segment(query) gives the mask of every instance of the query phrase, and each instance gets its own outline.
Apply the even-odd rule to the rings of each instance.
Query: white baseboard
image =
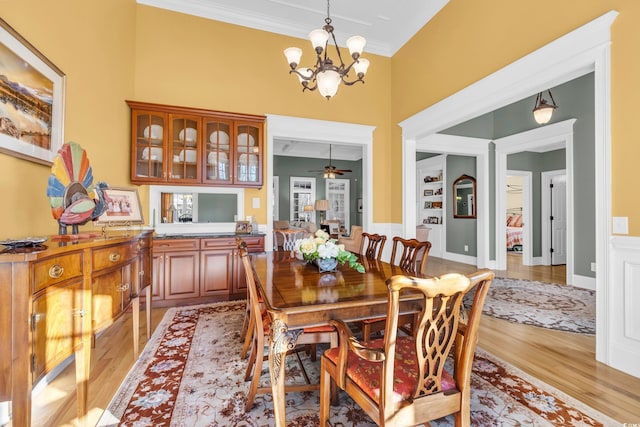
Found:
[[[572,281],[571,285],[578,287],[595,291],[596,289],[596,279],[591,277],[578,275],[573,274]]]
[[[453,253],[445,251],[443,255],[443,258],[449,260],[466,264],[475,265],[473,266],[477,265],[477,257]]]

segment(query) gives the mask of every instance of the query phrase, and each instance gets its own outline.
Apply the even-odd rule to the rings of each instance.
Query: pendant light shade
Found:
[[[544,124],[549,122],[552,116],[554,110],[558,108],[549,89],[547,90],[549,96],[551,100],[551,104],[547,103],[549,102],[543,98],[542,91],[537,95],[533,112],[534,117],[535,121],[539,124]]]

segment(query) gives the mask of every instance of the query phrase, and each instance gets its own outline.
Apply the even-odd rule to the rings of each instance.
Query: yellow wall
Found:
[[[640,144],[635,143],[640,91],[640,60],[636,50],[640,40],[640,4],[626,0],[590,2],[579,0],[526,2],[453,0],[392,59],[367,54],[372,63],[365,84],[341,88],[335,98],[328,102],[315,93],[301,93],[296,78],[288,75],[282,50],[292,44],[304,48],[302,64],[312,63],[313,56],[308,41],[249,29],[136,4],[134,0],[68,0],[54,2],[43,0],[2,1],[1,16],[67,74],[65,141],[76,141],[86,147],[97,178],[116,186],[129,186],[129,110],[123,100],[127,99],[258,114],[275,114],[374,125],[374,222],[401,223],[401,133],[397,123],[606,12],[613,9],[620,11],[612,32],[612,126],[613,214],[630,218],[630,235],[640,235],[640,200],[626,195],[628,183],[635,179],[635,159],[640,158]],[[45,192],[50,168],[0,153],[0,193],[5,208],[0,210],[0,238],[56,233],[57,227],[51,216]],[[245,212],[266,223],[266,189],[247,191],[247,199],[262,197],[261,210]],[[148,189],[140,187],[145,215],[147,211]]]
[[[288,74],[289,69],[282,50],[290,46],[298,46],[304,50],[301,65],[312,65],[315,57],[309,41],[269,33],[145,6],[138,6],[136,29],[137,37],[136,49],[135,100],[236,112],[259,114],[273,114],[362,124],[375,126],[374,141],[374,160],[382,166],[375,177],[374,222],[390,222],[390,209],[385,197],[391,194],[389,158],[392,152],[390,141],[390,58],[366,54],[372,65],[364,83],[349,87],[341,86],[336,96],[328,101],[315,92],[302,93],[297,77]],[[246,190],[245,215],[255,215],[260,223],[266,223],[266,187],[262,190]],[[261,197],[261,209],[251,209],[253,197]]]
[[[87,150],[96,178],[111,183],[128,184],[129,156],[129,110],[123,100],[133,95],[135,54],[134,47],[136,5],[133,0],[86,1],[82,0],[48,1],[42,0],[1,1],[0,16],[66,74],[66,105],[64,141],[77,141]],[[0,238],[53,234],[57,233],[57,223],[52,218],[46,191],[50,167],[0,154],[0,194],[2,198],[0,213]]]
[[[640,145],[637,141],[637,119],[640,115],[640,85],[637,80],[640,73],[640,56],[637,49],[640,44],[640,2],[619,0],[585,1],[578,0],[564,1],[543,0],[534,2],[519,2],[504,0],[489,0],[480,2],[472,0],[452,0],[442,11],[393,57],[391,70],[392,112],[391,123],[397,123],[451,95],[537,49],[611,10],[617,10],[619,14],[612,27],[612,211],[613,216],[629,216],[630,235],[640,235],[640,198],[628,196],[628,182],[635,182],[637,161],[640,157]],[[392,139],[396,145],[401,143],[401,129],[394,125],[392,129]],[[397,156],[393,159],[395,168],[401,168],[401,159]]]

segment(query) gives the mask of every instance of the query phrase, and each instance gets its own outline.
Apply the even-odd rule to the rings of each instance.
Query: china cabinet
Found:
[[[127,101],[131,111],[131,182],[138,184],[156,184],[261,187],[263,183],[263,162],[264,116],[224,112],[202,109]]]

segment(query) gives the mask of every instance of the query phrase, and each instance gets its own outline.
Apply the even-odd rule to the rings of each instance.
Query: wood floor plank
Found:
[[[528,326],[484,316],[481,322],[479,345],[483,348],[542,381],[551,385],[590,406],[623,423],[640,423],[640,378],[633,377],[595,361],[595,337]],[[93,352],[89,396],[90,414],[86,425],[94,425],[118,388],[133,364],[131,337],[131,315],[127,314],[96,340],[96,347]],[[72,363],[42,392],[57,398],[44,405],[38,405],[39,398],[34,399],[33,426],[76,426],[74,383],[74,367]],[[566,271],[563,266],[551,267],[522,267],[519,256],[508,254],[508,271],[497,271],[496,276],[535,280],[565,284]],[[430,257],[427,267],[428,274],[437,275],[450,272],[470,273],[477,269],[473,266]],[[165,308],[152,310],[153,322],[156,326],[166,312]],[[142,347],[145,343],[145,316],[141,316],[140,333]]]

